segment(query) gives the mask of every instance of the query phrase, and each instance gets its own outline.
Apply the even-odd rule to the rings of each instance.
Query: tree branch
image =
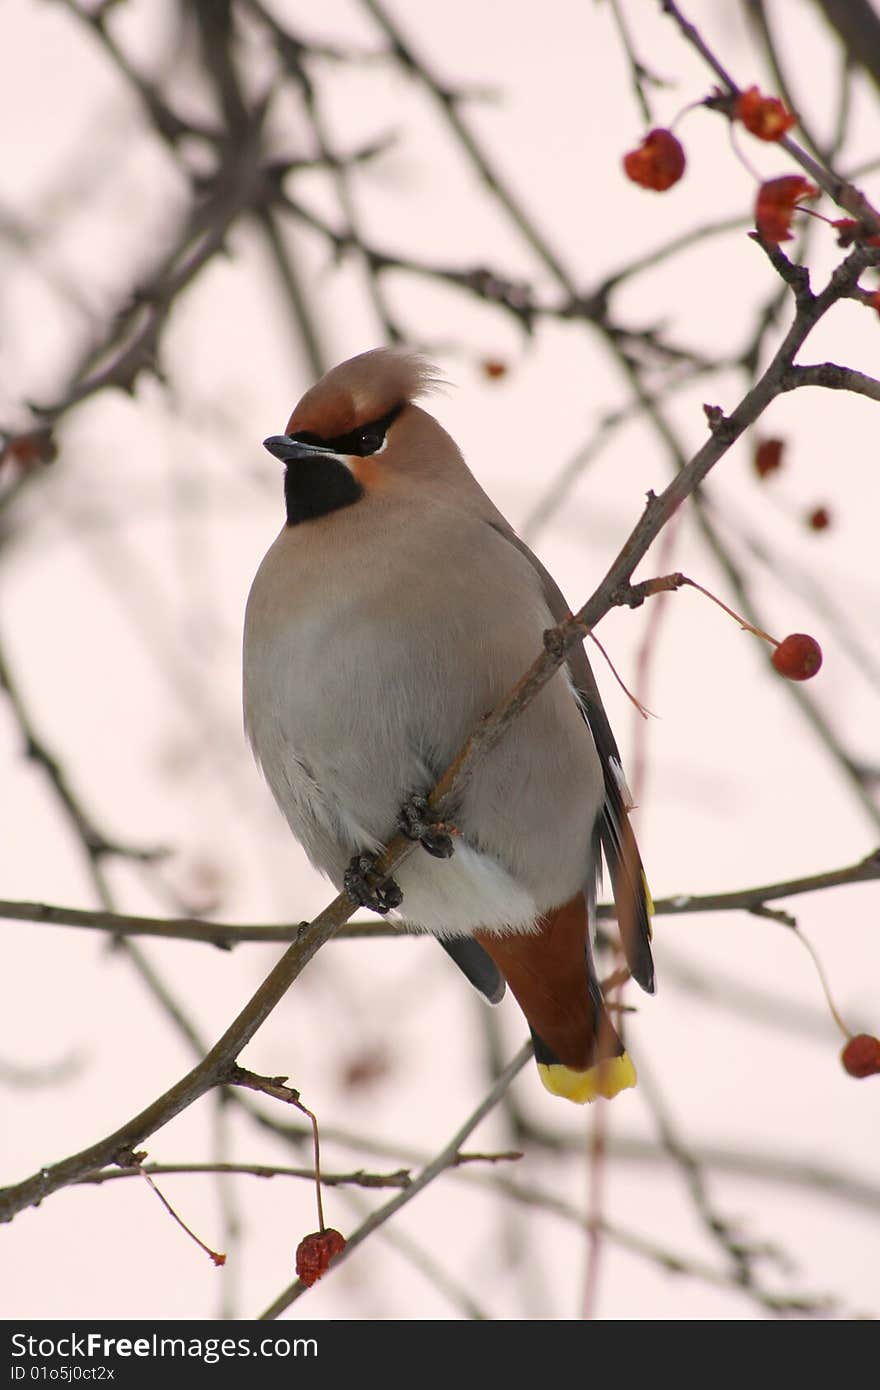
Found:
[[[814,386],[837,390],[846,390],[880,401],[880,381],[873,378],[855,369],[842,366],[835,363],[827,362],[819,364],[806,364],[793,366],[784,374],[781,388],[785,391],[807,386]]]
[[[294,943],[309,924],[237,924],[205,921],[198,918],[153,918],[89,909],[78,909],[25,901],[0,900],[0,919],[91,929],[119,936],[146,936],[160,939],[197,942],[228,950],[239,944]],[[654,899],[654,916],[677,916],[741,910],[750,912],[770,902],[832,888],[880,879],[880,848],[850,866],[800,878],[726,892],[695,895],[684,893]],[[348,922],[335,933],[333,940],[369,940],[402,937],[414,940],[432,940],[430,934],[409,930],[405,922],[399,925],[382,921]],[[601,920],[616,920],[614,903],[598,904],[597,915]]]
[[[457,1156],[464,1142],[485,1116],[500,1100],[513,1080],[532,1056],[532,1042],[528,1041],[498,1077],[485,1098],[443,1149],[412,1181],[406,1189],[370,1215],[347,1239],[345,1249],[334,1259],[333,1268],[342,1263],[366,1238],[445,1171],[456,1164]],[[274,1320],[308,1289],[298,1278],[277,1297],[261,1316],[261,1320]]]
[[[880,233],[880,215],[861,191],[827,165],[818,161],[789,136],[784,135],[778,142],[824,191],[841,207],[865,227],[871,235]],[[674,20],[683,36],[696,50],[712,70],[721,80],[728,93],[733,96],[739,95],[741,89],[702,38],[698,30],[684,15],[675,0],[660,0],[661,9]]]

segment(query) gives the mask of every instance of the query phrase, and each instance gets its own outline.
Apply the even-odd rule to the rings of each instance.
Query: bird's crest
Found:
[[[308,431],[324,439],[336,438],[358,427],[381,419],[393,410],[437,389],[443,382],[438,370],[419,354],[397,348],[378,348],[363,353],[336,366],[307,391],[296,407],[287,425],[287,434]]]

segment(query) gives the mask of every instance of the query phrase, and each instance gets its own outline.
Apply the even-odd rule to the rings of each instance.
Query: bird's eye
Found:
[[[357,432],[357,439],[360,453],[365,456],[373,453],[380,448],[384,440],[384,431],[380,431],[373,427],[368,427]]]
[[[381,418],[325,441],[328,446],[339,454],[365,457],[381,451],[385,445],[387,432],[400,413],[403,407],[398,405]]]

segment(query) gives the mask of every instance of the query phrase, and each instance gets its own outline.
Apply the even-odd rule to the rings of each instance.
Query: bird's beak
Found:
[[[279,460],[286,463],[310,457],[322,457],[335,456],[332,448],[320,444],[303,442],[288,435],[278,435],[269,437],[263,441],[263,447]]]

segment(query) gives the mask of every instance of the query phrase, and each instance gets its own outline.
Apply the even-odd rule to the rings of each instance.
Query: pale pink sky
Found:
[[[125,841],[176,847],[164,878],[183,892],[216,875],[224,921],[301,920],[332,896],[288,834],[252,764],[240,730],[239,657],[242,609],[255,567],[283,520],[277,465],[260,448],[310,381],[264,251],[253,230],[242,230],[176,309],[162,347],[172,393],[145,379],[133,399],[104,393],[64,420],[58,465],[18,504],[4,558],[0,632],[35,721],[101,826]],[[20,424],[19,401],[53,397],[90,312],[101,322],[174,226],[188,194],[92,38],[61,6],[6,0],[0,47],[0,117],[7,135],[0,171],[0,213],[34,220],[39,236],[28,264],[0,237],[5,302],[0,357],[1,418]],[[661,199],[625,183],[618,162],[642,130],[607,7],[562,0],[536,7],[453,0],[443,6],[393,7],[441,76],[498,91],[497,100],[469,108],[499,165],[583,286],[697,222],[749,211],[754,183],[732,154],[723,122],[698,109],[679,128],[690,158],[686,180]],[[638,828],[655,895],[730,889],[843,866],[872,850],[879,837],[767,668],[764,648],[688,591],[669,600],[647,700],[649,773]],[[662,1089],[683,1139],[838,1169],[878,1189],[879,1082],[847,1079],[813,965],[791,933],[769,921],[731,914],[657,921],[658,997],[632,1000],[631,1053]],[[387,1161],[327,1143],[327,1166],[396,1168],[398,1145],[433,1155],[479,1102],[485,1082],[478,1002],[431,942],[330,944],[241,1058],[252,1070],[288,1074],[325,1125],[389,1141]],[[238,1316],[256,1316],[291,1279],[296,1241],[316,1223],[308,1184],[240,1178],[234,1195],[244,1241],[219,1275],[137,1181],[59,1193],[3,1230],[4,1317],[216,1317],[224,1277]],[[5,1089],[0,1181],[11,1182],[112,1130],[186,1071],[193,1059],[122,959],[96,935],[4,921],[0,1000],[6,1066],[77,1065],[63,1085]],[[629,393],[598,341],[575,324],[542,324],[530,348],[504,316],[426,281],[401,278],[390,286],[396,307],[455,385],[431,405],[511,522],[521,525],[558,470]],[[707,491],[722,523],[754,531],[780,566],[815,577],[879,664],[876,529],[880,503],[871,402],[802,391],[775,403],[764,426],[787,439],[792,468],[764,489],[753,481],[746,444],[732,450]],[[397,141],[356,183],[364,233],[378,246],[446,264],[496,266],[552,297],[554,289],[481,191],[419,90],[382,66],[325,73],[328,119],[343,150],[393,131]],[[573,1225],[530,1211],[523,1239],[533,1271],[529,1300],[505,1241],[512,1212],[446,1175],[388,1226],[420,1242],[495,1318],[579,1317],[586,1240]],[[717,1210],[793,1257],[798,1273],[767,1286],[838,1294],[844,1311],[876,1314],[877,1212],[798,1188],[717,1174],[710,1185]],[[618,315],[714,353],[736,347],[776,282],[744,230],[634,280],[615,301]],[[666,485],[669,465],[649,427],[632,423],[602,453],[534,544],[575,606],[587,598],[639,514],[645,490]],[[94,906],[83,865],[38,772],[24,765],[15,724],[0,707],[3,772],[0,897]],[[755,590],[772,631],[814,631],[826,662],[809,695],[834,718],[852,755],[877,763],[877,684],[846,649],[834,620],[759,565]],[[789,904],[822,959],[841,1010],[857,1025],[880,1029],[877,888],[862,885]],[[460,1312],[380,1236],[294,1306],[302,1318],[450,1318]],[[608,1318],[751,1318],[760,1315],[746,1298],[668,1273],[608,1243],[596,1315]],[[190,945],[142,946],[212,1043],[269,969],[275,949],[256,945],[227,955]],[[606,1216],[669,1249],[718,1267],[677,1170],[618,1161],[606,1170]],[[298,238],[299,256],[330,362],[377,344],[380,335],[354,264],[336,271],[317,237]],[[712,85],[655,5],[632,4],[651,65],[674,84],[655,99],[663,124]],[[796,35],[798,95],[822,130],[832,126],[837,60],[810,6],[781,7]],[[852,303],[819,328],[804,356],[877,370],[877,317]],[[685,7],[742,82],[766,80],[736,6],[693,0]],[[376,36],[355,3],[289,4],[274,10],[304,35],[371,47]],[[172,5],[133,3],[114,14],[114,31],[146,70],[166,62]],[[147,1142],[156,1162],[211,1158],[214,1108],[202,1101]],[[742,390],[733,373],[675,394],[667,407],[689,449],[705,438],[704,399],[732,409]],[[208,1244],[223,1242],[223,1212],[211,1179],[176,1178],[162,1188]],[[530,1151],[510,1175],[583,1206],[587,1159],[562,1164]],[[530,1066],[515,1084],[528,1114],[587,1142],[596,1116],[546,1096]],[[724,1006],[735,981],[819,1020],[811,1035],[738,1016]],[[630,682],[648,611],[611,614],[600,635]],[[347,1092],[338,1079],[347,1060],[373,1044],[386,1047],[394,1067],[374,1090]],[[118,865],[110,879],[124,911],[175,911],[133,866]],[[670,563],[724,593],[723,579],[686,520]],[[290,1152],[231,1117],[229,1151],[243,1161],[292,1162]],[[642,1090],[607,1109],[612,1137],[655,1136]],[[626,758],[632,762],[634,714],[599,660],[597,674]],[[876,152],[876,107],[858,86],[851,160]],[[304,124],[292,98],[274,116],[279,150],[301,150]],[[719,982],[719,999],[697,1000],[672,978],[684,964]],[[335,1190],[325,1197],[329,1222],[351,1231],[363,1203]],[[331,186],[314,173],[296,187],[323,216],[338,217]],[[834,528],[819,538],[803,529],[801,512],[822,501],[833,508]],[[821,228],[811,262],[819,285],[840,253]],[[764,174],[792,171],[781,152],[747,145]],[[502,1020],[511,1055],[525,1031],[510,1000]],[[512,364],[504,381],[487,383],[477,365],[487,355]],[[494,1117],[474,1137],[479,1148],[506,1142]],[[185,111],[204,109],[203,93],[179,89]],[[76,305],[44,279],[74,288]]]

